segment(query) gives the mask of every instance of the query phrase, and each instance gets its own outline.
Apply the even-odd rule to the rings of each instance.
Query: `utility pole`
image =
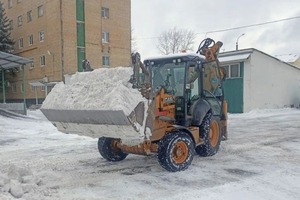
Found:
[[[239,38],[245,35],[245,33],[241,34],[237,39],[236,44],[236,50],[238,50],[238,42]]]

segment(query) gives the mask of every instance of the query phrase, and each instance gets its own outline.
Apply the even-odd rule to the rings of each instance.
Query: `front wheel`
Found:
[[[157,154],[160,165],[165,169],[171,172],[181,171],[187,169],[191,163],[193,159],[195,145],[194,147],[194,142],[190,136],[188,134],[180,132],[173,132],[164,136],[160,141],[158,147],[158,154]]]
[[[98,141],[98,148],[100,155],[104,158],[109,161],[115,162],[123,160],[129,155],[121,151],[121,149],[117,148],[115,144],[117,140],[117,139],[105,137],[100,137]]]
[[[221,137],[219,124],[217,119],[213,117],[211,112],[208,112],[201,123],[199,131],[200,131],[200,136],[204,141],[204,143],[196,147],[196,153],[201,156],[207,157],[208,156],[212,156],[216,154],[218,152],[221,140]]]

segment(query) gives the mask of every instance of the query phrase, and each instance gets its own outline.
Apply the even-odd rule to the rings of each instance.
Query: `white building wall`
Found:
[[[251,71],[252,67],[251,60],[252,55],[250,58],[244,61],[244,69],[243,86],[243,104],[244,102],[243,108],[243,112],[247,112],[251,110],[252,101],[251,88],[251,79],[252,81]]]
[[[287,106],[300,106],[300,69],[293,67],[274,58],[255,50],[254,50],[249,61],[245,61],[244,74],[244,112],[247,112],[253,109],[262,108],[279,108]]]

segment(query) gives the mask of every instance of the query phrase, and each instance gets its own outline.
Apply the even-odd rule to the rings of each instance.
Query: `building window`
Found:
[[[109,18],[109,8],[102,7],[102,11],[101,12],[102,18],[107,19]]]
[[[77,46],[80,47],[84,47],[85,45],[85,24],[86,23],[77,21]]]
[[[45,91],[45,86],[41,86],[41,91]]]
[[[40,31],[39,34],[39,41],[42,42],[43,42],[45,38],[45,34],[44,31]]]
[[[233,64],[235,65],[231,65],[230,68],[230,77],[240,77],[240,68],[239,64]]]
[[[16,88],[17,90],[16,83],[11,83],[11,88],[13,93],[16,93]]]
[[[12,0],[8,0],[8,8],[10,8],[14,5],[13,4]]]
[[[12,30],[13,30],[13,20],[10,20],[9,23],[9,29]]]
[[[221,66],[225,68],[226,72],[226,77],[229,78],[237,78],[241,77],[240,68],[240,64],[229,64],[231,65],[227,65]]]
[[[102,43],[108,43],[109,41],[109,32],[102,32]]]
[[[18,26],[22,26],[22,16],[18,16]]]
[[[41,67],[45,66],[45,55],[41,55],[43,56],[40,56],[40,63]]]
[[[31,22],[32,20],[32,11],[31,10],[27,12],[27,22]]]
[[[31,84],[31,91],[34,92],[35,92],[36,88],[36,86],[32,86]]]
[[[21,89],[22,94],[24,91],[24,86],[22,82],[20,86],[22,87],[20,87]]]
[[[33,62],[29,64],[29,69],[33,69],[34,67],[34,58],[28,58],[33,61]]]
[[[102,56],[102,65],[105,67],[109,67],[110,63],[110,59],[109,56]]]
[[[229,78],[229,65],[223,65],[225,66],[221,66],[225,69],[226,73],[226,78]]]
[[[23,48],[24,46],[23,42],[23,38],[20,38],[18,44],[19,42],[19,49]]]
[[[31,35],[28,37],[29,45],[29,46],[33,45],[33,35]]]
[[[42,17],[44,14],[44,12],[43,5],[42,5],[38,7],[38,17]]]

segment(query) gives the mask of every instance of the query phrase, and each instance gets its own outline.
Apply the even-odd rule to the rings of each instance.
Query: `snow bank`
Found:
[[[21,198],[25,193],[29,193],[34,188],[41,184],[42,181],[32,174],[31,170],[27,168],[22,167],[18,167],[14,165],[11,165],[8,170],[7,173],[2,174],[1,172],[0,175],[0,192],[6,193],[10,193],[13,197],[17,198]]]
[[[57,84],[48,95],[42,106],[42,109],[49,109],[70,110],[74,109],[78,110],[123,110],[126,115],[130,114],[140,101],[146,101],[137,89],[132,89],[132,84],[128,82],[132,73],[132,69],[128,67],[118,67],[116,68],[103,68],[97,69],[91,72],[77,73],[71,76],[69,80],[66,80],[66,84],[62,83]]]
[[[290,114],[292,110],[298,110],[294,108],[282,108],[280,109],[254,109],[248,112],[239,114],[235,114],[229,113],[229,118],[236,118],[234,119],[243,118],[259,118],[264,117],[281,116],[286,114]]]

